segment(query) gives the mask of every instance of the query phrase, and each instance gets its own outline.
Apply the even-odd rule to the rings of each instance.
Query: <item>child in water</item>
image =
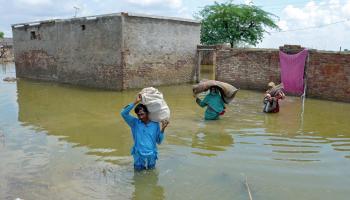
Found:
[[[168,121],[163,121],[160,129],[159,123],[151,121],[149,118],[149,112],[144,104],[139,104],[142,96],[138,95],[135,101],[127,106],[121,111],[121,115],[127,124],[130,126],[134,143],[134,144],[131,150],[134,160],[134,169],[138,171],[146,169],[151,169],[155,168],[156,162],[158,155],[157,144],[160,145],[164,137],[164,132],[169,123]],[[137,116],[137,118],[130,115],[130,112],[136,104],[134,111]]]
[[[220,88],[215,86],[211,86],[213,87],[210,87],[210,93],[202,100],[200,100],[197,96],[196,98],[196,102],[199,106],[203,107],[207,107],[206,111],[205,112],[205,120],[215,120],[219,119],[219,116],[224,114],[225,112],[225,107],[224,102],[221,95]]]

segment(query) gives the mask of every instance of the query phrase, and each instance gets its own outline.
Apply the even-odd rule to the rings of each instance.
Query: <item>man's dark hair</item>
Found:
[[[137,115],[139,111],[142,110],[146,113],[148,114],[149,112],[146,106],[142,104],[138,104],[135,108],[134,111]]]

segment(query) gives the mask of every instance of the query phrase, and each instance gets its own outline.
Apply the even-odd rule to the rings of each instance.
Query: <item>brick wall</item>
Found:
[[[216,79],[222,81],[230,83],[234,85],[239,88],[246,89],[264,89],[267,83],[271,81],[280,82],[279,56],[277,50],[255,49],[224,49],[217,52]]]
[[[309,64],[307,68],[307,90],[308,96],[331,100],[343,101],[350,102],[350,53],[344,53],[321,52],[311,51]]]
[[[124,15],[123,34],[123,60],[124,64],[123,69],[123,89],[134,88],[139,88],[153,86],[177,84],[192,82],[194,78],[194,74],[196,59],[196,47],[199,42],[200,28],[200,24],[196,22],[184,21],[129,15]]]
[[[196,21],[174,18],[122,13],[88,17],[84,17],[61,20],[50,20],[33,23],[25,23],[13,25],[14,49],[17,77],[57,82],[105,89],[118,90],[164,85],[177,84],[192,82],[194,78],[196,59],[196,47],[200,40],[200,23]]]
[[[246,89],[250,89],[265,90],[268,82],[273,81],[279,84],[280,80],[279,53],[277,49],[225,49],[217,51],[216,79],[222,81],[230,83],[239,88]],[[307,93],[308,97],[314,97],[324,99],[350,102],[350,53],[327,52],[314,50],[310,50],[309,59],[309,63],[307,67]]]
[[[62,20],[52,20],[31,24],[22,24],[22,26],[13,26],[13,31],[14,49],[16,69],[16,76],[22,78],[28,78],[37,80],[52,81],[76,85],[107,89],[116,90],[122,89],[121,47],[121,17],[117,15],[111,15],[90,19],[85,17]]]

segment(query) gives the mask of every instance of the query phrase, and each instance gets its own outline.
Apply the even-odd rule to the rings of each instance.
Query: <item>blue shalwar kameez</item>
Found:
[[[131,150],[131,154],[133,155],[134,161],[134,167],[136,170],[151,169],[155,167],[158,156],[157,144],[161,144],[165,134],[161,132],[160,128],[159,123],[150,121],[146,124],[137,118],[130,115],[130,112],[134,106],[134,103],[131,103],[124,108],[121,112],[121,115],[129,126],[130,126],[133,138],[134,144]]]

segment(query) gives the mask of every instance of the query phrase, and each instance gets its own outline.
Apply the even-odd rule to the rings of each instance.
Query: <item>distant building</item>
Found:
[[[0,39],[0,46],[8,47],[12,47],[13,46],[13,42],[12,38],[4,38]]]
[[[16,70],[17,76],[41,80],[51,81],[114,90],[121,90],[131,88],[139,88],[150,86],[176,84],[191,82],[194,78],[196,58],[196,47],[200,42],[200,25],[198,21],[176,18],[124,13],[66,19],[64,20],[59,19],[12,25]]]

